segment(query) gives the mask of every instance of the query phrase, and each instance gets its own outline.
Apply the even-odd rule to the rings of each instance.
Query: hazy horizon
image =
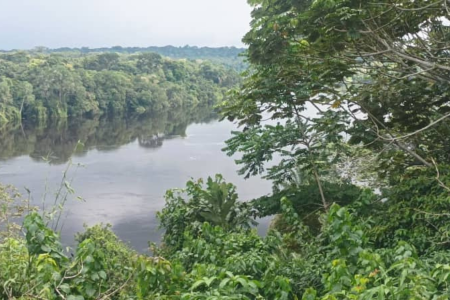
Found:
[[[65,46],[57,47],[47,47],[43,45],[36,46],[32,48],[18,48],[4,49],[0,48],[0,51],[8,52],[11,51],[30,51],[40,47],[43,47],[50,50],[54,50],[68,48],[76,49],[87,48],[91,50],[101,49],[106,48],[110,49],[115,47],[130,48],[141,48],[143,49],[151,47],[157,47],[161,48],[166,47],[171,47],[182,48],[186,46],[190,47],[205,48],[219,49],[222,48],[229,48],[246,49],[246,45],[236,46],[231,46],[227,45],[221,46],[205,46],[189,45],[177,46],[168,44],[166,45],[160,45],[162,46],[155,45],[133,46],[123,46],[119,45],[99,47],[89,47],[85,46],[77,47],[69,47]]]
[[[180,47],[187,45],[202,47],[243,47],[242,38],[249,28],[250,16],[250,8],[245,0],[194,0],[190,1],[176,0],[159,1],[149,0],[90,0],[68,0],[64,1],[50,0],[35,1],[31,0],[18,0],[14,1],[0,0],[2,7],[2,18],[0,18],[0,26],[5,29],[0,32],[0,50],[27,50],[41,46],[53,49],[62,47],[77,48],[85,47],[94,48],[112,47],[116,46],[127,47],[171,46]]]

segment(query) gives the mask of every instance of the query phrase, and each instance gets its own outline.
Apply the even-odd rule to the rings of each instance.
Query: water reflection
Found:
[[[77,196],[84,198],[86,202],[72,201],[67,202],[61,241],[66,245],[72,244],[74,234],[83,230],[83,224],[111,223],[115,232],[124,240],[140,251],[145,251],[148,241],[158,242],[161,233],[157,231],[158,222],[154,215],[164,206],[164,194],[167,189],[183,187],[190,178],[204,178],[220,172],[229,182],[236,184],[240,199],[245,201],[271,192],[271,183],[259,178],[244,179],[237,174],[237,167],[233,157],[228,157],[221,151],[235,126],[229,122],[218,122],[211,110],[205,110],[192,113],[175,111],[149,118],[142,118],[130,120],[114,119],[83,120],[42,128],[35,128],[27,126],[6,130],[1,133],[0,162],[0,182],[14,185],[24,192],[24,187],[32,191],[33,201],[39,205],[44,194],[51,200],[60,183],[68,159],[73,154],[73,163],[82,165],[80,169],[72,168],[67,177],[75,179],[72,184]],[[85,144],[84,148],[74,151],[78,139]],[[43,163],[42,156],[51,156],[51,163]]]
[[[137,140],[139,145],[144,148],[158,148],[162,146],[165,139],[177,136],[185,137],[187,126],[192,123],[203,123],[213,120],[218,117],[210,107],[203,107],[191,112],[186,112],[181,109],[173,110],[154,115],[147,115],[126,119],[119,117],[107,117],[92,119],[81,119],[49,123],[44,126],[39,126],[32,124],[17,125],[0,129],[0,160],[5,160],[19,156],[28,155],[34,160],[39,161],[48,160],[52,164],[62,164],[67,162],[72,155],[78,156],[86,154],[86,149],[97,149],[103,151],[112,151],[123,145],[131,143]],[[78,146],[78,141],[82,143],[82,147]]]

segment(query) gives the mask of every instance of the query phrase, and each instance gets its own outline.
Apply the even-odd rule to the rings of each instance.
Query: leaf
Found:
[[[59,287],[60,290],[67,294],[69,293],[71,289],[70,288],[69,284],[65,283],[63,285],[62,283]]]
[[[46,245],[41,245],[41,250],[45,252],[50,252],[51,250],[51,248]]]
[[[93,297],[95,295],[96,291],[97,290],[93,287],[95,286],[89,285],[86,288],[86,295],[89,297]]]
[[[206,278],[204,279],[205,283],[208,287],[218,278],[216,277],[212,277],[210,278]]]
[[[223,279],[219,285],[219,288],[224,288],[231,279],[230,278],[226,278],[224,279]]]
[[[190,290],[192,291],[196,289],[202,285],[205,285],[205,282],[202,280],[198,280],[200,281],[196,281],[191,287]]]
[[[103,279],[106,280],[107,276],[107,273],[106,275],[105,271],[102,270],[98,272],[99,276]]]
[[[248,283],[247,280],[241,277],[237,278],[236,281],[240,283],[244,288],[247,288],[248,287]]]

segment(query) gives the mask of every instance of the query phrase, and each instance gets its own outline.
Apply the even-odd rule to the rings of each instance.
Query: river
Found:
[[[190,178],[204,178],[220,172],[227,181],[235,184],[241,200],[248,200],[271,192],[271,183],[260,178],[245,179],[237,174],[238,167],[231,158],[221,151],[236,126],[228,121],[219,122],[212,114],[201,112],[202,117],[184,116],[180,112],[129,120],[122,118],[83,120],[60,124],[53,124],[45,128],[32,126],[18,127],[0,132],[0,183],[15,185],[24,195],[27,188],[31,193],[33,205],[41,206],[44,198],[47,206],[51,205],[62,179],[65,169],[71,164],[66,178],[75,191],[65,205],[62,223],[61,237],[63,244],[73,246],[73,237],[78,232],[83,231],[83,224],[92,225],[100,223],[109,223],[116,234],[138,251],[145,252],[149,241],[159,242],[161,235],[155,213],[164,206],[164,194],[167,189],[183,187]],[[264,231],[268,221],[263,221],[258,230]],[[83,201],[77,200],[76,197],[82,197]]]

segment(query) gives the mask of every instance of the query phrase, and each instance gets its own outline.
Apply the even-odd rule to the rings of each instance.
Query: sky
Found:
[[[129,47],[158,46],[170,45],[179,46],[189,45],[218,47],[223,46],[244,46],[240,41],[249,28],[251,10],[246,0],[0,0],[0,49],[8,50],[13,49],[30,49],[40,45],[51,48],[66,47],[88,47],[92,48],[118,46]]]

